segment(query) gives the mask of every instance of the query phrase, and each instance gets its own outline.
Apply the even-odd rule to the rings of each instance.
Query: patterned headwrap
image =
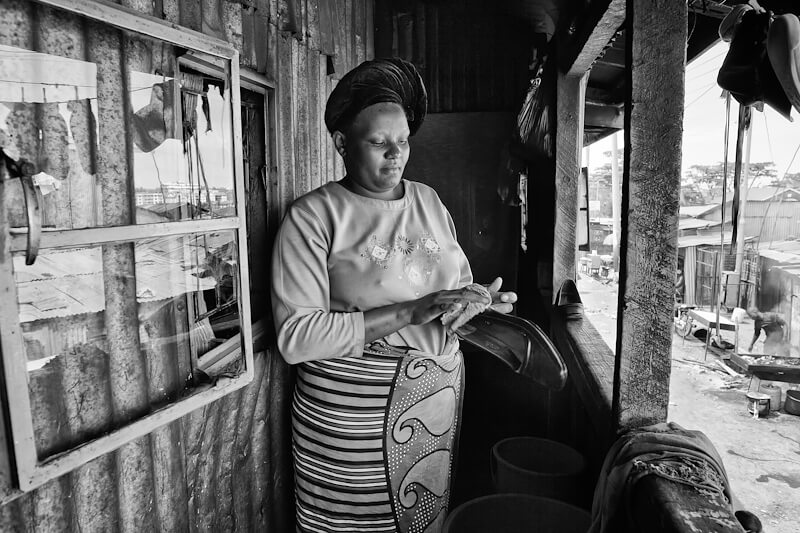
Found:
[[[427,109],[427,94],[422,78],[413,64],[400,58],[388,58],[366,61],[347,73],[335,87],[328,99],[325,112],[325,125],[331,133],[348,125],[360,111],[374,104],[388,102],[400,104],[405,110],[411,136],[418,130],[424,119]]]

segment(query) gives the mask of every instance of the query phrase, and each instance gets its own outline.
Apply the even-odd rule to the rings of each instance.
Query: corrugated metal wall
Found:
[[[293,530],[293,502],[287,402],[291,391],[291,371],[270,348],[255,355],[255,381],[247,387],[22,496],[0,475],[0,499],[11,502],[0,507],[0,532],[123,531],[269,531],[281,533]],[[227,0],[132,0],[124,2],[130,7],[231,42],[240,50],[241,65],[266,75],[277,83],[277,120],[274,131],[267,132],[276,139],[278,166],[267,201],[268,215],[254,218],[271,221],[270,236],[287,205],[295,198],[325,182],[342,176],[343,169],[328,139],[322,120],[325,102],[339,75],[372,55],[372,0],[258,0],[254,2]],[[0,5],[0,43],[97,62],[101,87],[112,102],[114,91],[122,91],[123,62],[146,60],[146,55],[127,56],[121,34],[96,23],[81,25],[75,18],[24,0],[4,0]],[[61,386],[45,391],[43,404],[36,406],[38,432],[55,442],[76,437],[64,421],[79,401],[93,402],[95,423],[102,425],[123,409],[145,408],[162,383],[155,361],[147,360],[150,373],[140,370],[133,375],[110,368],[111,386],[79,400],[69,395],[69,380],[94,369],[53,366]],[[122,217],[128,217],[123,207],[131,204],[126,192],[127,150],[114,150],[114,143],[100,143],[99,153],[84,168],[95,163],[106,203],[116,199]],[[125,130],[107,126],[116,122],[124,129],[124,120],[101,107],[100,118],[107,132],[125,138]],[[252,243],[251,254],[269,254],[270,242]],[[139,392],[127,396],[117,391],[133,379]],[[136,297],[118,292],[119,309]],[[129,261],[128,252],[120,249],[120,260]],[[9,472],[4,456],[0,469]],[[118,353],[139,352],[123,347]]]
[[[761,243],[785,240],[792,237],[800,237],[800,202],[794,201],[780,201],[776,199],[766,202],[747,202],[745,216],[745,235],[758,237]]]
[[[533,35],[530,24],[524,17],[524,11],[513,7],[518,3],[500,1],[489,5],[478,0],[439,0],[435,2],[420,0],[408,0],[401,2],[377,0],[375,4],[376,56],[398,56],[414,62],[421,72],[429,94],[429,113],[476,111],[519,111],[529,82],[528,66]]]

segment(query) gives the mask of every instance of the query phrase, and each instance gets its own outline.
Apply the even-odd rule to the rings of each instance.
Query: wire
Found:
[[[716,81],[714,83],[705,90],[698,96],[689,103],[685,105],[684,109],[688,109],[689,107],[698,101],[704,96],[717,86]]]
[[[800,149],[800,144],[798,144],[792,158],[779,182],[783,185],[776,191],[781,194],[787,190],[788,186],[785,179]],[[771,249],[774,241],[773,239],[778,220],[778,216],[774,216],[773,229],[770,232],[770,243],[769,248]],[[762,221],[762,227],[771,206],[773,202],[769,202]],[[781,196],[778,204],[779,208],[783,202],[784,196]]]
[[[713,57],[707,58],[703,61],[699,63],[693,63],[688,67],[693,68],[698,68],[707,64],[727,54],[728,50],[723,49],[721,53],[714,55]]]

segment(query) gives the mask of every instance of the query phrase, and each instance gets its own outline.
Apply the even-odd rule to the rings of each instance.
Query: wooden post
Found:
[[[613,252],[613,263],[615,271],[619,269],[619,257],[621,224],[620,220],[621,212],[621,180],[618,157],[618,133],[614,132],[611,137],[612,147],[611,154],[612,192],[612,218]]]
[[[575,279],[576,275],[575,259],[576,253],[576,230],[578,207],[578,183],[581,167],[581,156],[583,133],[584,98],[589,71],[577,75],[559,73],[557,84],[557,119],[555,196],[554,245],[552,295],[554,299],[561,284],[568,279]]]
[[[687,36],[687,7],[685,2],[660,1],[655,7],[651,0],[627,0],[628,96],[626,100],[625,156],[622,195],[621,266],[613,408],[616,431],[622,431],[667,420],[669,390],[673,294],[676,263],[684,90],[685,45]]]

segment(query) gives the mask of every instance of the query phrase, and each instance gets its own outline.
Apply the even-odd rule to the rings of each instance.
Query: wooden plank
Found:
[[[335,10],[335,2],[329,0],[327,1],[321,1],[319,5],[319,48],[322,53],[329,56],[335,55],[335,36],[336,28],[335,23],[336,19]]]
[[[319,51],[321,47],[320,38],[320,9],[319,0],[307,0],[306,8],[307,24],[307,30],[308,46],[309,50]]]
[[[624,129],[624,110],[618,106],[597,104],[591,103],[586,103],[584,114],[584,122],[585,126],[621,129]]]
[[[184,20],[184,5],[196,5],[189,0],[181,1],[181,24],[186,27],[177,27],[163,20],[137,12],[129,8],[101,0],[36,0],[41,3],[64,9],[103,23],[149,36],[220,57],[230,58],[235,51],[230,44],[192,29],[192,21]]]
[[[375,37],[374,41],[375,53],[378,57],[392,56],[392,43],[393,33],[392,12],[391,3],[385,0],[377,0],[374,5],[375,9],[373,17],[374,19],[374,25]]]
[[[320,59],[320,55],[316,50],[307,49],[308,58],[306,71],[307,87],[307,112],[308,134],[309,186],[312,190],[321,186],[321,138],[323,129],[319,103],[321,97],[319,87]]]
[[[201,30],[204,34],[215,37],[219,39],[225,40],[224,21],[224,15],[223,11],[222,0],[200,0],[201,14]]]
[[[332,74],[335,79],[339,79],[348,71],[347,54],[347,34],[344,33],[344,0],[339,0],[331,4],[333,27],[334,52],[332,64],[333,70]]]
[[[162,8],[162,12],[164,20],[176,24],[180,24],[180,0],[161,0]]]
[[[294,106],[292,53],[291,36],[285,32],[281,32],[278,36],[278,76],[277,80],[278,122],[278,131],[282,132],[278,137],[279,156],[280,160],[279,175],[279,186],[281,214],[281,218],[294,198],[295,164],[294,149],[295,127],[293,111]]]
[[[258,70],[258,59],[259,49],[264,50],[266,46],[263,40],[257,45],[256,28],[260,21],[256,14],[256,9],[240,6],[241,28],[241,39],[240,58],[242,66]]]
[[[202,13],[201,4],[195,0],[178,0],[179,4],[180,21],[180,25],[187,28],[190,28],[199,32],[202,27]]]
[[[375,58],[375,25],[374,21],[375,15],[375,9],[374,0],[365,0],[365,59],[370,60]]]
[[[145,224],[122,227],[107,227],[87,228],[75,230],[65,230],[43,231],[41,241],[41,248],[64,248],[85,245],[100,244],[129,241],[148,238],[193,233],[214,232],[229,229],[237,229],[240,225],[240,220],[236,217],[226,217],[215,219]],[[27,231],[14,232],[10,237],[10,249],[14,252],[24,252],[26,248]]]
[[[147,73],[149,54],[142,42],[100,24],[92,24],[87,30],[89,59],[98,65],[98,110],[99,136],[97,144],[97,178],[102,196],[102,225],[124,225],[133,223],[131,186],[128,180],[133,171],[133,145],[128,135],[126,111],[130,103],[127,89],[128,75],[126,68]],[[133,243],[104,244],[102,250],[105,308],[104,317],[108,343],[109,384],[113,419],[116,424],[125,424],[149,411],[147,389],[146,361],[140,347],[136,286],[128,280],[135,279],[135,257]],[[116,454],[117,488],[120,500],[127,502],[120,509],[119,524],[123,531],[132,531],[139,527],[146,529],[155,528],[153,484],[150,442],[148,438],[138,438],[122,445]]]
[[[611,427],[614,365],[614,352],[603,340],[588,318],[566,321],[557,314],[553,316],[550,333],[568,368],[569,381],[580,398],[580,404],[585,406],[595,432],[606,437],[609,444],[612,439]]]
[[[279,32],[276,24],[271,22],[269,23],[265,23],[265,28],[267,33],[266,44],[266,62],[264,71],[267,77],[268,78],[276,82],[276,86],[277,88],[278,72],[278,36]],[[275,16],[270,10],[271,17]]]
[[[556,192],[556,209],[554,225],[554,245],[552,295],[555,296],[564,281],[570,279],[576,279],[575,255],[577,250],[576,239],[576,224],[578,209],[578,180],[580,173],[583,129],[584,93],[589,73],[578,76],[567,75],[559,73],[557,80],[557,120],[555,188]]]
[[[626,0],[593,0],[575,17],[576,25],[575,31],[571,35],[559,34],[559,50],[560,66],[562,71],[572,75],[579,75],[587,71],[614,34],[624,22],[626,14]]]
[[[368,0],[354,0],[353,19],[353,33],[354,43],[355,65],[361,64],[366,58],[366,36],[367,26],[365,18],[366,16],[366,9],[365,5]]]
[[[630,501],[631,527],[638,531],[646,531],[650,533],[681,533],[691,531],[698,531],[720,533],[739,533],[744,530],[734,514],[733,505],[720,493],[709,491],[701,491],[687,484],[673,481],[659,475],[650,475],[642,478],[630,488],[630,492],[632,496]],[[697,476],[705,476],[705,472],[698,468],[693,474]]]
[[[252,52],[244,56],[243,13],[247,8],[235,2],[228,2],[223,0],[221,25],[224,33],[224,39],[232,45],[239,55],[239,62],[242,67],[255,68],[255,61]]]
[[[254,418],[257,407],[260,385],[264,376],[265,364],[265,358],[263,353],[258,353],[254,358],[254,378],[252,384],[243,390],[242,398],[238,408],[234,449],[232,454],[233,458],[233,469],[236,479],[232,484],[232,501],[237,524],[246,524],[255,531],[254,517],[255,511],[261,509],[253,507],[253,498],[248,493],[254,485],[258,484],[254,469],[254,458],[251,453],[251,441]]]
[[[340,22],[342,23],[343,39],[343,46],[345,53],[345,73],[355,67],[355,59],[353,45],[353,20],[352,16],[353,10],[353,0],[338,0],[342,10]]]
[[[144,417],[140,418],[117,430],[82,445],[65,454],[55,456],[40,464],[30,481],[24,488],[30,490],[53,478],[70,471],[90,460],[115,450],[138,436],[147,435],[157,428],[200,408],[244,386],[251,380],[253,376],[244,374],[234,378],[220,378],[213,387],[209,386],[198,387],[195,393],[179,402],[171,404]]]
[[[295,126],[294,148],[295,162],[295,181],[294,198],[300,197],[311,190],[309,150],[308,102],[309,98],[308,83],[308,73],[307,48],[295,40],[292,43],[292,72],[294,91],[293,119]]]
[[[627,5],[630,31],[626,32],[629,57],[629,94],[626,102],[625,157],[622,191],[622,221],[620,265],[620,294],[617,324],[617,360],[614,384],[614,414],[617,430],[621,431],[665,421],[667,416],[671,359],[674,277],[677,258],[677,234],[682,151],[674,149],[682,142],[685,52],[687,8],[685,2],[665,4],[656,12],[646,0],[630,0]]]
[[[269,0],[256,0],[256,8],[253,14],[253,32],[255,41],[252,45],[255,51],[255,68],[257,72],[270,75],[269,64],[271,53],[274,55],[274,41],[270,38],[269,23]],[[244,44],[247,45],[247,40]]]

